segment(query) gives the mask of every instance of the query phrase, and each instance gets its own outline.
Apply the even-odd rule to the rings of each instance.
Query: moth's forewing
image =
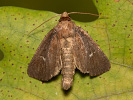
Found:
[[[61,54],[60,51],[61,51],[59,46],[59,42],[56,35],[58,34],[56,32],[53,28],[45,37],[42,41],[36,52],[31,61],[29,64],[28,69],[27,71],[29,76],[42,81],[47,81],[49,80],[54,76],[58,74],[61,68],[60,59]]]
[[[75,34],[76,32],[75,40],[74,51],[77,68],[83,73],[89,73],[90,76],[96,76],[102,74],[110,69],[110,63],[108,59],[101,49],[99,47],[89,35],[88,33],[81,28],[77,26],[76,28],[75,26]]]

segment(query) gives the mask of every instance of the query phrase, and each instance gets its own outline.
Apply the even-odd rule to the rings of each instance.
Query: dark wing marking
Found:
[[[30,63],[29,64],[28,69],[27,71],[29,76],[42,81],[46,81],[50,80],[53,76],[56,76],[59,72],[61,68],[60,59],[60,46],[57,39],[57,34],[55,30],[56,29],[52,29],[44,38],[41,43],[33,57]]]
[[[110,69],[110,63],[108,59],[101,49],[99,47],[89,35],[87,32],[82,29],[78,27],[77,27],[74,29],[75,33],[75,43],[74,48],[75,56],[75,60],[77,68],[83,73],[89,73],[90,76],[97,76],[101,74],[102,74]]]

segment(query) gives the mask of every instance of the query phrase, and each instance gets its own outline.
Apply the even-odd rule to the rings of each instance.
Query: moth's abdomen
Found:
[[[70,47],[68,48],[62,48],[62,63],[63,67],[62,68],[62,76],[63,74],[62,83],[62,87],[66,90],[68,90],[72,84],[73,82],[73,76],[75,72],[73,57],[72,48]]]

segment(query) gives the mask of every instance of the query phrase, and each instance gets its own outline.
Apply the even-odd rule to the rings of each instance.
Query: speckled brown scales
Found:
[[[58,24],[46,35],[38,48],[29,65],[28,70],[28,74],[29,76],[39,80],[42,81],[47,81],[51,79],[51,78],[55,76],[62,70],[61,73],[63,75],[62,82],[62,87],[64,90],[68,90],[71,86],[73,82],[73,77],[75,73],[75,68],[77,68],[83,73],[89,73],[90,76],[97,76],[101,74],[102,74],[110,69],[110,63],[106,56],[105,55],[99,47],[93,40],[86,31],[85,31],[81,28],[77,26],[72,22],[70,17],[69,17],[67,12],[64,12],[61,16],[61,17]]]

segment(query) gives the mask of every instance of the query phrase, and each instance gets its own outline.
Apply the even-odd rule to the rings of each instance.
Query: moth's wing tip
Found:
[[[34,55],[33,59],[31,61],[28,65],[27,72],[28,76],[40,81],[47,81],[51,79],[53,77],[51,76],[45,75],[47,74],[43,72],[45,72],[44,68],[45,70],[45,66],[42,65],[38,62],[42,62],[42,59],[38,56]],[[36,59],[35,60],[35,58],[36,58]],[[38,67],[39,66],[41,67]]]
[[[51,79],[53,77],[47,78],[42,78],[37,74],[33,74],[27,70],[27,72],[28,76],[35,79],[43,82],[43,81],[47,81]]]
[[[92,76],[98,76],[103,74],[107,72],[111,69],[111,67],[110,62],[108,66],[105,66],[105,69],[98,72],[90,71],[89,75]]]

